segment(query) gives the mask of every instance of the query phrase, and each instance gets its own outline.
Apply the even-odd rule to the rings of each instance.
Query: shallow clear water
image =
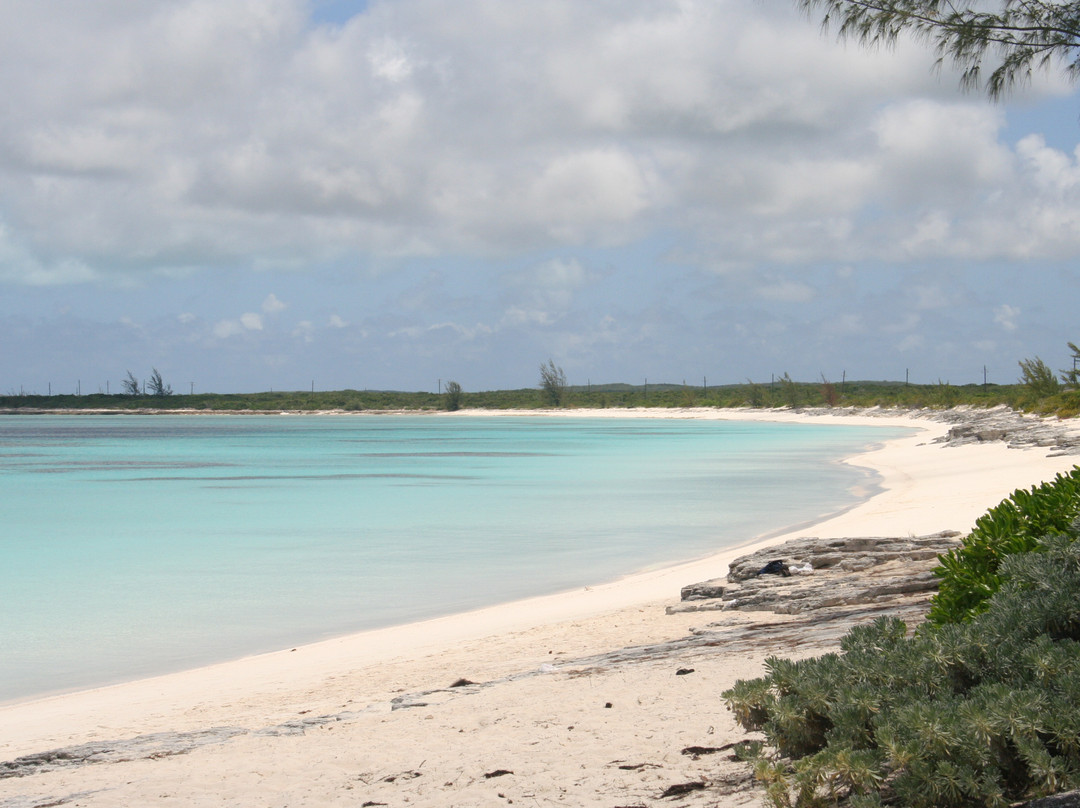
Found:
[[[659,563],[698,557],[729,544],[835,512],[856,502],[870,480],[834,460],[906,431],[887,428],[647,419],[403,416],[80,416],[0,416],[0,700],[125,680],[370,628],[395,624],[608,580]]]

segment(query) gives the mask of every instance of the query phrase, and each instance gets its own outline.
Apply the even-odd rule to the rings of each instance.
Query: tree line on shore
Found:
[[[1080,413],[1080,348],[1070,342],[1072,367],[1056,373],[1039,357],[1019,361],[1020,377],[1014,384],[920,384],[896,381],[830,380],[824,376],[813,382],[796,381],[786,373],[769,381],[717,385],[677,383],[611,384],[569,384],[564,370],[551,359],[541,364],[538,387],[468,392],[454,379],[440,385],[439,393],[349,389],[333,391],[279,391],[228,394],[210,393],[176,394],[155,367],[145,383],[128,371],[119,394],[58,395],[12,394],[0,397],[0,409],[74,409],[252,411],[337,411],[352,412],[376,410],[454,411],[463,408],[490,409],[684,407],[735,408],[883,407],[904,409],[1006,406],[1018,410],[1070,418]]]

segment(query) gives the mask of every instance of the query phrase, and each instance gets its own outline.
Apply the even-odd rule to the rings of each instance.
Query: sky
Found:
[[[117,392],[127,372],[146,380],[155,367],[176,392],[368,389],[434,391],[451,378],[468,391],[534,387],[548,358],[564,369],[569,383],[739,383],[788,374],[797,381],[853,379],[1014,383],[1020,359],[1038,356],[1056,370],[1070,362],[1066,341],[1080,341],[1080,93],[1056,71],[1037,75],[998,104],[959,88],[957,75],[920,42],[877,51],[838,41],[786,0],[215,0],[8,0],[0,12],[0,394]]]

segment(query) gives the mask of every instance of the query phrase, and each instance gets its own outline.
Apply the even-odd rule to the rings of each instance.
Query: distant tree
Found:
[[[550,358],[548,364],[540,364],[540,386],[544,402],[552,407],[559,407],[564,402],[567,385],[566,377],[561,367],[556,366]]]
[[[1072,342],[1068,342],[1067,344],[1072,353],[1071,357],[1073,365],[1072,369],[1063,369],[1061,372],[1061,379],[1070,387],[1075,388],[1080,387],[1080,348]]]
[[[159,371],[153,367],[151,376],[148,385],[150,395],[158,397],[169,396],[173,394],[171,386],[165,384]]]
[[[798,406],[800,402],[800,398],[799,389],[797,385],[786,371],[778,380],[781,388],[781,397],[788,407],[794,408]]]
[[[891,45],[905,32],[934,44],[940,64],[950,62],[962,70],[961,83],[966,88],[984,87],[991,98],[998,99],[1018,82],[1029,79],[1034,69],[1045,69],[1058,62],[1073,80],[1080,74],[1080,3],[1042,0],[852,0],[796,0],[807,12],[824,11],[822,27],[836,26],[841,38],[853,38],[866,45]],[[988,56],[994,66],[987,79],[983,80],[983,62]]]
[[[444,395],[444,406],[447,411],[456,411],[460,409],[463,392],[460,384],[452,380],[446,383]]]
[[[124,394],[134,396],[139,395],[141,391],[140,382],[129,369],[126,377],[122,382],[122,386]]]
[[[829,382],[823,372],[821,375],[822,382],[820,390],[823,399],[826,406],[831,407],[837,406],[840,401],[840,397],[833,383]]]
[[[762,384],[754,382],[748,378],[747,383],[747,394],[746,399],[749,406],[756,408],[766,407],[767,403],[767,392]]]
[[[1033,359],[1020,360],[1019,365],[1022,372],[1021,381],[1035,397],[1042,398],[1055,394],[1059,388],[1058,380],[1054,372],[1037,356]]]

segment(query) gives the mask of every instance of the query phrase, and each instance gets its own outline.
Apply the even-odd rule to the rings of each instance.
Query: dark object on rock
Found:
[[[700,781],[671,785],[661,794],[661,798],[668,798],[685,795],[696,791],[705,789],[705,783]]]
[[[683,676],[695,672],[695,669],[691,668],[681,668],[676,671],[676,676]]]
[[[465,678],[460,678],[450,685],[450,688],[457,688],[477,684],[477,683],[472,681]]]
[[[610,702],[606,702],[604,706],[607,709],[609,709],[613,707],[613,704]]]
[[[490,779],[503,776],[515,774],[511,770],[499,769],[491,772],[486,773],[482,776],[486,779]]]
[[[781,575],[785,577],[790,577],[790,572],[786,564],[780,560],[773,560],[757,571],[757,575],[765,575],[770,574]]]

